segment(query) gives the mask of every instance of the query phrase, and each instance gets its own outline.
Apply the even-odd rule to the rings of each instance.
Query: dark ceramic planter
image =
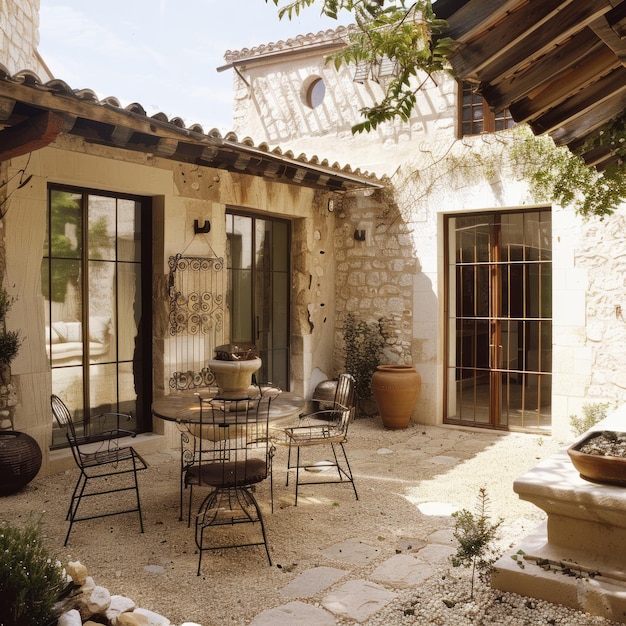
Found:
[[[42,463],[42,455],[40,447],[30,435],[16,431],[0,431],[0,496],[7,496],[20,490],[30,482],[38,473]]]
[[[626,440],[626,433],[609,431],[592,431],[583,438],[568,448],[567,452],[573,464],[583,479],[593,482],[613,485],[626,486],[626,457],[604,454],[595,454],[582,451],[587,445],[604,436],[608,432]]]

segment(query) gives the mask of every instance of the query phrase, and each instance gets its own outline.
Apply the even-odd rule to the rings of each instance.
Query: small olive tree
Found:
[[[485,487],[479,489],[475,514],[465,508],[452,514],[455,519],[455,527],[453,535],[458,542],[457,552],[450,557],[453,567],[472,567],[470,598],[473,598],[475,575],[477,571],[481,577],[489,575],[494,562],[499,556],[492,545],[497,538],[499,528],[503,521],[491,522],[488,513],[488,506],[489,500]]]

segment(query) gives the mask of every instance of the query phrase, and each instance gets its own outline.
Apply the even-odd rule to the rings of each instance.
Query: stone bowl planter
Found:
[[[215,358],[208,361],[208,367],[214,375],[221,396],[238,397],[245,397],[252,383],[252,376],[262,367],[262,361],[257,355],[256,347],[252,344],[227,344],[216,347],[215,352]]]
[[[623,486],[626,486],[626,432],[602,431],[592,431],[568,448],[567,452],[573,464],[583,479],[593,482]]]

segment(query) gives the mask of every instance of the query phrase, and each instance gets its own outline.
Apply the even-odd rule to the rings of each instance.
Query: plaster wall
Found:
[[[283,53],[261,62],[252,55],[240,78],[235,74],[234,120],[237,133],[298,153],[317,154],[352,168],[372,171],[391,178],[387,198],[371,197],[366,207],[360,199],[347,196],[337,217],[335,237],[336,275],[337,346],[341,345],[340,326],[344,314],[350,310],[372,320],[388,314],[400,330],[398,344],[387,353],[390,360],[414,363],[422,376],[422,392],[413,417],[422,423],[442,423],[444,396],[444,215],[476,210],[504,210],[543,205],[503,162],[492,160],[492,171],[468,173],[467,153],[497,154],[498,144],[507,142],[505,133],[457,140],[457,83],[443,74],[426,79],[418,95],[416,110],[409,121],[384,124],[369,133],[352,135],[350,127],[360,120],[358,110],[380,96],[380,85],[370,80],[360,84],[353,82],[354,68],[325,64],[326,54],[315,48],[324,34],[312,38],[307,53],[293,54],[287,41]],[[570,209],[552,205],[553,292],[553,348],[552,435],[563,440],[571,439],[569,415],[581,413],[585,403],[609,401],[618,404],[625,402],[624,347],[626,328],[623,289],[626,281],[624,223],[625,208],[603,221],[596,218],[584,220]],[[305,105],[306,86],[312,77],[323,77],[327,94],[321,105],[313,109]],[[335,368],[341,368],[341,350],[335,349]],[[366,241],[355,241],[354,230],[364,231]]]
[[[194,219],[211,221],[210,246],[217,256],[224,256],[226,247],[225,212],[227,208],[237,208],[260,215],[278,215],[292,221],[292,320],[291,390],[302,395],[308,394],[313,370],[322,372],[324,379],[332,369],[334,272],[335,266],[333,239],[335,216],[327,210],[328,194],[277,182],[267,182],[259,178],[162,160],[141,154],[122,154],[110,149],[86,144],[75,138],[60,136],[52,146],[10,161],[2,175],[9,181],[0,225],[6,248],[6,289],[17,300],[7,319],[7,329],[20,329],[25,341],[11,368],[17,391],[14,427],[35,437],[44,452],[43,472],[52,471],[49,452],[52,424],[49,402],[51,379],[45,348],[44,300],[41,291],[40,271],[46,230],[47,192],[49,183],[144,196],[152,199],[154,232],[153,251],[153,284],[154,344],[153,384],[155,396],[165,394],[167,387],[163,367],[168,299],[167,289],[168,257],[179,253],[207,255],[207,241],[193,234]],[[155,419],[155,429],[176,445],[176,436]]]
[[[399,120],[383,124],[371,132],[354,135],[351,130],[352,126],[361,119],[359,110],[374,103],[383,94],[380,85],[374,81],[354,82],[354,67],[342,66],[336,71],[334,64],[325,62],[326,55],[312,47],[308,53],[302,52],[296,56],[286,55],[278,61],[250,63],[234,75],[233,125],[238,136],[250,136],[253,140],[311,156],[316,154],[330,161],[382,175],[392,175],[400,163],[421,149],[420,143],[429,138],[451,141],[455,135],[455,121],[447,113],[456,102],[456,86],[454,81],[424,78],[424,85],[418,96],[415,115],[407,122]],[[312,108],[306,104],[307,89],[314,78],[322,78],[326,87],[324,98],[319,106]]]
[[[22,70],[32,70],[44,81],[53,77],[37,51],[39,40],[39,18],[40,0],[6,0],[0,4],[0,63],[8,69],[10,74],[14,74]]]

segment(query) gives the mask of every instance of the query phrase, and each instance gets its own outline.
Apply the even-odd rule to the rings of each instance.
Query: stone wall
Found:
[[[343,364],[342,341],[342,321],[349,312],[367,321],[381,321],[385,342],[383,361],[389,363],[414,364],[412,349],[413,277],[416,271],[417,261],[410,235],[410,226],[403,219],[391,196],[385,192],[377,192],[371,195],[347,195],[338,211],[338,220],[334,235],[337,264],[335,278],[335,309],[337,315],[335,365],[340,370]]]

